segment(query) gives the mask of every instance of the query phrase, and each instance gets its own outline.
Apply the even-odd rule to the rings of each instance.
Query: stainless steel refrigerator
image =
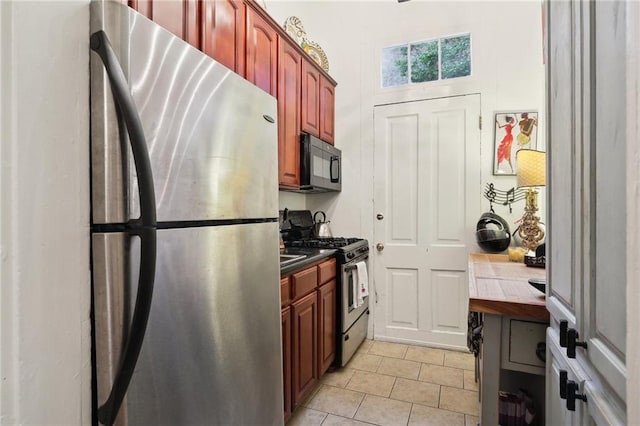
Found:
[[[118,1],[91,3],[91,67],[92,309],[94,349],[94,421],[106,424],[149,425],[250,425],[283,423],[283,406],[278,243],[277,100]]]

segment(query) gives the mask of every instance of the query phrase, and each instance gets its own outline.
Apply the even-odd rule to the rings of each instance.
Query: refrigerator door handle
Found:
[[[140,266],[135,306],[127,339],[109,396],[105,403],[98,408],[98,420],[105,425],[112,425],[116,418],[133,374],[143,342],[151,307],[156,267],[156,207],[152,173],[146,140],[139,115],[128,87],[125,75],[106,34],[101,30],[91,35],[90,42],[91,49],[97,52],[103,62],[111,84],[113,97],[127,128],[138,180],[138,193],[140,200],[140,217],[137,221],[134,233],[140,236],[141,242]]]

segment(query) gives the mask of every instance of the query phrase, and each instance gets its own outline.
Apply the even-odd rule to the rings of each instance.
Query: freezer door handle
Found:
[[[91,49],[98,53],[105,67],[111,85],[113,97],[120,116],[124,121],[128,134],[138,180],[138,193],[140,200],[140,217],[135,224],[150,227],[156,227],[156,204],[151,165],[142,123],[129,88],[124,72],[111,45],[107,36],[103,31],[97,31],[91,35],[90,42]]]
[[[125,75],[106,34],[102,30],[91,35],[90,42],[91,49],[97,52],[104,65],[110,81],[113,95],[120,117],[125,123],[131,147],[138,180],[138,193],[140,201],[140,218],[132,223],[135,227],[133,233],[138,234],[141,240],[140,266],[136,299],[128,337],[108,399],[98,410],[98,420],[105,425],[113,425],[132,377],[143,342],[151,306],[155,276],[156,264],[156,207],[152,173],[146,140],[139,115],[129,89]]]

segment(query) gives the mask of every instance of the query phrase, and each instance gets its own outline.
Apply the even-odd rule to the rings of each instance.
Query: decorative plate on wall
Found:
[[[316,42],[309,40],[300,19],[294,16],[290,16],[285,21],[283,26],[286,32],[315,62],[319,64],[324,71],[329,72],[329,62],[326,55],[321,47]]]
[[[321,47],[316,43],[312,41],[303,40],[301,46],[305,51],[315,62],[319,64],[324,71],[329,72],[329,63],[325,53]]]
[[[299,18],[293,16],[289,16],[285,21],[284,26],[285,32],[289,35],[300,45],[305,38],[306,40],[306,33]]]

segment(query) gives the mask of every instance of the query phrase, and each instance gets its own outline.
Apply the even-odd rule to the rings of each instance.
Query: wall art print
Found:
[[[514,112],[497,112],[494,116],[494,136],[493,175],[516,175],[516,154],[519,149],[536,149],[537,143],[538,117],[537,111],[518,111]]]

